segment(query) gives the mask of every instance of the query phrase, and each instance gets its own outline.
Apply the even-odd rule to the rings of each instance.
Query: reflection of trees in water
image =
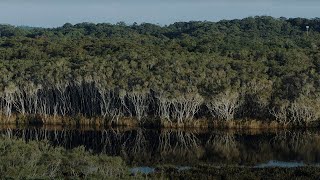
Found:
[[[37,140],[35,141],[42,140],[48,140],[49,136],[49,132],[45,129],[39,129],[35,128],[29,129],[14,129],[8,128],[2,132],[2,135],[4,135],[10,138],[20,137],[22,139],[26,141],[31,140]]]
[[[272,141],[275,144],[273,145],[278,145],[278,146],[289,150],[294,152],[298,152],[300,151],[302,146],[306,145],[306,143],[311,142],[311,134],[307,132],[298,132],[284,131],[286,132],[281,132],[276,134]]]
[[[136,132],[136,134],[132,139],[129,143],[129,137],[128,139],[123,146],[126,147],[128,153],[131,154],[131,153],[134,154],[146,153],[147,148],[148,146],[148,142],[145,137],[144,132],[142,129],[138,129]],[[128,143],[129,145],[125,144]]]
[[[124,137],[125,139],[125,134],[118,130],[114,129],[106,129],[102,131],[101,130],[101,135],[100,142],[99,142],[101,145],[101,152],[107,154],[116,154],[120,151],[123,140]]]
[[[274,138],[271,141],[271,143],[275,149],[282,153],[282,157],[286,157],[294,156],[300,160],[304,161],[306,163],[312,163],[319,162],[320,160],[320,137],[319,133],[306,131],[302,132],[303,131],[283,131],[285,132],[280,132],[276,134]]]
[[[54,145],[58,145],[67,148],[73,148],[83,144],[86,148],[98,153],[104,153],[123,157],[128,163],[141,164],[145,165],[169,163],[180,164],[193,164],[202,162],[230,164],[248,164],[253,165],[271,160],[278,160],[287,161],[291,160],[302,161],[306,163],[311,163],[320,162],[320,133],[292,131],[277,132],[276,134],[268,133],[252,135],[248,135],[224,131],[216,131],[208,133],[201,133],[189,131],[177,130],[146,130],[142,129],[126,130],[115,129],[95,130],[31,128],[24,128],[20,129],[10,128],[0,130],[1,134],[8,137],[18,137],[27,140],[46,140],[50,142]]]
[[[174,161],[178,160],[183,161],[200,158],[203,153],[203,147],[201,146],[201,142],[199,138],[197,137],[195,133],[191,132],[182,131],[174,130],[163,130],[159,135],[159,141],[157,151],[159,154],[162,160],[166,159],[170,161]]]
[[[70,142],[73,138],[73,132],[65,129],[61,130],[53,129],[49,130],[45,128],[32,128],[14,129],[8,128],[2,131],[1,130],[1,134],[7,137],[12,138],[20,138],[26,141],[33,140],[38,141],[42,140],[45,141],[49,141],[53,143],[54,144],[59,144],[59,145],[64,147],[69,148],[71,147]]]
[[[146,131],[145,131],[141,129],[138,129],[134,131],[131,131],[121,144],[121,151],[120,155],[125,159],[126,159],[128,163],[128,158],[130,162],[140,162],[144,160],[145,159],[149,159],[151,158],[150,145],[150,141],[147,140],[146,135]]]
[[[219,132],[211,134],[208,140],[205,145],[207,151],[207,155],[210,159],[214,159],[219,162],[224,161],[228,161],[238,159],[240,153],[238,147],[238,142],[237,142],[234,134],[233,133],[223,132]]]
[[[69,148],[73,146],[81,145],[88,146],[87,148],[90,149],[96,147],[100,148],[100,151],[105,153],[125,151],[129,154],[132,153],[142,153],[146,150],[148,145],[148,141],[145,136],[145,131],[141,129],[134,130],[125,132],[114,129],[107,129],[100,131],[85,131],[81,130],[59,129],[60,130],[52,129],[49,130],[45,128],[34,128],[14,129],[8,128],[1,131],[1,134],[10,138],[14,138],[17,137],[27,141],[32,140],[38,141],[41,140],[51,141],[54,144]]]
[[[7,138],[12,138],[14,136],[13,133],[13,132],[11,128],[9,128],[5,130],[2,134],[4,136],[9,137]]]

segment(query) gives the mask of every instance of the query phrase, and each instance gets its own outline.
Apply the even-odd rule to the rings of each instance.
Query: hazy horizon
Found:
[[[297,0],[271,0],[267,1],[259,0],[244,0],[241,2],[234,0],[220,1],[222,0],[200,0],[196,1],[190,0],[163,0],[160,2],[156,0],[138,0],[134,2],[127,0],[109,0],[105,1],[101,0],[93,0],[89,3],[84,0],[71,0],[67,1],[59,0],[52,1],[48,0],[30,0],[26,2],[26,0],[1,0],[0,5],[1,9],[0,14],[0,24],[10,24],[20,26],[49,27],[54,27],[61,26],[68,22],[74,24],[83,22],[102,23],[114,23],[122,21],[128,24],[145,22],[163,25],[170,24],[179,21],[218,21],[224,19],[239,19],[251,16],[260,16],[264,15],[268,16],[293,18],[297,17],[312,18],[319,17],[319,11],[320,3],[315,0],[307,0],[302,2]]]

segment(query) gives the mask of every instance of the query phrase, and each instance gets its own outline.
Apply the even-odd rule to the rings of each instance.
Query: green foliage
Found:
[[[27,143],[20,139],[1,138],[0,143],[0,178],[3,179],[62,179],[66,178],[77,179],[126,179],[129,175],[129,171],[123,161],[118,157],[110,157],[102,154],[98,155],[94,155],[86,151],[83,146],[72,150],[68,150],[58,147],[54,147],[48,144],[48,142],[41,142],[31,141]]]
[[[216,95],[231,89],[240,93],[241,101],[246,101],[237,116],[258,117],[257,113],[267,117],[269,106],[280,100],[293,102],[302,95],[311,98],[319,97],[320,57],[319,59],[320,33],[319,19],[306,19],[300,18],[288,19],[282,18],[278,19],[266,16],[250,17],[238,20],[225,20],[218,22],[179,22],[163,27],[147,23],[128,25],[121,23],[114,25],[104,23],[100,24],[82,23],[74,25],[67,23],[61,27],[49,29],[41,28],[26,28],[0,25],[0,91],[13,84],[17,87],[24,87],[29,84],[33,84],[37,87],[50,88],[59,85],[89,83],[93,82],[106,89],[113,90],[135,91],[165,93],[167,97],[173,97],[191,92],[200,94],[205,99],[211,99]],[[309,35],[306,34],[306,25],[310,26]],[[249,110],[251,105],[259,108]]]

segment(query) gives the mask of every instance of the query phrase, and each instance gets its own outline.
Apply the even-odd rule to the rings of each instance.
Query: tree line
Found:
[[[5,117],[9,117],[13,114],[51,116],[59,115],[72,116],[79,114],[90,117],[97,116],[110,120],[114,120],[124,117],[133,117],[142,123],[146,118],[154,117],[166,121],[183,123],[199,118],[205,118],[227,121],[235,119],[251,118],[263,120],[273,119],[284,124],[305,124],[319,119],[320,35],[320,19],[291,18],[291,19],[260,16],[231,20],[224,20],[217,22],[179,22],[165,26],[161,26],[147,23],[127,25],[123,23],[111,24],[103,23],[99,24],[83,23],[73,25],[69,23],[57,28],[48,28],[16,27],[8,25],[0,25],[0,112]],[[305,27],[310,26],[308,35]]]

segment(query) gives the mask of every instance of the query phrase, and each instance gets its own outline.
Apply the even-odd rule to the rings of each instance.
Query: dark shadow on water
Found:
[[[83,128],[41,127],[34,127],[30,126],[21,128],[13,127],[4,127],[0,128],[0,134],[9,137],[17,137],[22,138],[27,141],[32,140],[48,140],[51,144],[62,146],[69,149],[79,146],[85,146],[86,149],[96,153],[103,153],[114,156],[121,156],[131,167],[155,167],[161,165],[173,165],[177,167],[189,167],[195,165],[204,163],[217,166],[224,165],[229,165],[257,167],[265,166],[266,167],[312,165],[316,165],[320,163],[320,133],[316,131],[276,131],[272,132],[230,131],[217,131],[205,132],[193,130],[153,129],[105,129]]]

